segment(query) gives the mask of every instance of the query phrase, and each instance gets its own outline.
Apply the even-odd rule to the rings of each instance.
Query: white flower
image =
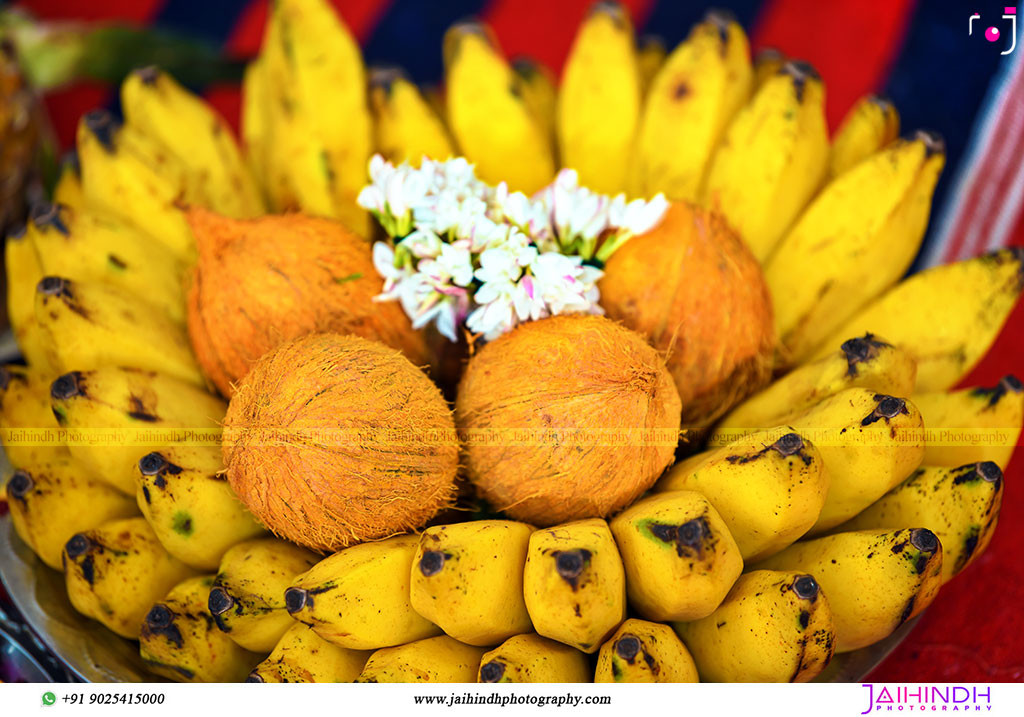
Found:
[[[445,245],[439,236],[432,231],[421,229],[417,229],[403,239],[397,244],[397,248],[407,250],[415,257],[420,259],[425,258],[434,258],[440,255]]]
[[[382,292],[376,299],[381,301],[398,299],[400,294],[398,290],[402,283],[412,275],[412,268],[396,266],[396,257],[394,249],[385,242],[376,242],[373,247],[372,257],[375,269],[385,280]]]
[[[516,324],[516,318],[513,295],[514,285],[508,284],[507,291],[495,296],[489,301],[482,304],[467,317],[466,322],[467,329],[474,333],[483,335],[486,340],[492,340],[512,329]]]
[[[432,279],[438,288],[450,282],[458,286],[465,287],[471,283],[474,275],[471,253],[467,247],[448,244],[440,244],[440,255],[435,259],[424,259],[419,262],[417,270]]]
[[[644,234],[654,228],[662,219],[670,204],[662,193],[660,193],[648,201],[637,199],[627,203],[624,193],[617,195],[611,202],[608,213],[608,221],[610,228],[617,230],[623,229],[634,235]]]
[[[480,268],[475,271],[475,277],[485,284],[477,291],[477,295],[486,288],[489,283],[515,282],[522,273],[522,268],[517,260],[516,253],[501,247],[485,249],[479,257]],[[480,299],[480,303],[486,303],[488,299]]]
[[[549,252],[540,255],[530,266],[530,273],[535,277],[537,292],[547,305],[551,314],[556,315],[564,313],[601,313],[601,308],[597,305],[596,282],[604,273],[593,267],[583,266],[580,257],[569,257],[559,253]]]

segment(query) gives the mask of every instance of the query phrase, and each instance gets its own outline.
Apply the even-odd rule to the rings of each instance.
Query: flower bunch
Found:
[[[602,313],[596,284],[603,274],[599,267],[630,237],[650,230],[660,221],[669,204],[663,196],[627,202],[624,194],[611,198],[580,186],[575,170],[561,170],[554,182],[531,197],[509,190],[504,181],[494,188],[475,177],[474,167],[463,157],[440,162],[424,158],[417,169],[405,163],[397,167],[375,154],[370,163],[370,182],[359,195],[359,204],[373,214],[390,238],[374,245],[372,259],[385,284],[377,300],[398,300],[417,329],[434,321],[441,333],[454,342],[460,325],[490,341],[521,322],[564,313]]]

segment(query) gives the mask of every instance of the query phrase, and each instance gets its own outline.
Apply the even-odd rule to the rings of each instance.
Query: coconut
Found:
[[[247,508],[275,534],[317,551],[334,551],[349,545],[419,528],[453,499],[458,462],[458,444],[451,412],[436,386],[402,354],[378,342],[351,335],[315,334],[283,343],[257,362],[238,386],[227,411],[222,446],[228,481]]]
[[[544,526],[580,519],[605,517],[629,504],[651,486],[673,459],[680,423],[681,401],[661,355],[637,334],[612,321],[598,316],[570,315],[528,322],[485,346],[470,359],[458,388],[455,417],[464,443],[468,476],[487,502],[517,519]]]
[[[759,264],[744,243],[720,215],[685,203],[673,203],[662,221],[652,232],[629,239],[609,260],[599,284],[602,305],[610,316],[646,337],[658,349],[664,352],[683,405],[682,424],[687,429],[702,431],[739,401],[769,383],[775,342],[771,301]]]
[[[223,395],[230,397],[233,383],[245,376],[253,362],[284,341],[318,331],[352,334],[380,341],[401,351],[418,366],[427,363],[429,354],[421,334],[414,329],[397,303],[372,301],[383,285],[373,265],[370,244],[335,221],[296,214],[266,216],[250,220],[231,219],[199,208],[190,210],[187,216],[197,243],[198,257],[188,296],[188,328],[194,351],[205,374]]]

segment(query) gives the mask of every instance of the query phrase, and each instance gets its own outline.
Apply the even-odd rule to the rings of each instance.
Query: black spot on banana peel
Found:
[[[131,408],[128,413],[128,416],[136,420],[147,422],[156,422],[159,420],[157,416],[151,413],[144,404],[141,398],[131,395],[129,400]]]
[[[875,357],[881,348],[891,348],[890,344],[877,339],[874,334],[867,333],[862,337],[850,339],[842,344],[840,348],[848,363],[847,375],[854,378],[859,372],[858,364],[869,361]]]
[[[1012,374],[1008,374],[1002,378],[996,386],[989,388],[977,388],[971,391],[971,395],[980,398],[988,398],[988,407],[993,407],[1008,393],[1019,393],[1024,390],[1024,386],[1018,378]]]
[[[13,473],[7,484],[7,494],[9,498],[24,501],[28,493],[32,490],[34,483],[30,474],[22,470],[18,470]]]
[[[313,599],[309,592],[305,589],[293,587],[289,587],[285,592],[285,606],[289,614],[294,614],[307,607],[313,607]]]
[[[493,660],[481,666],[480,673],[480,680],[484,683],[496,683],[500,681],[504,675],[505,669],[505,665],[497,660]]]
[[[66,557],[78,562],[84,580],[91,586],[94,582],[95,577],[94,570],[94,562],[91,553],[97,546],[84,534],[79,533],[71,537],[65,545],[64,554]]]
[[[903,399],[881,394],[875,394],[874,398],[876,405],[875,409],[861,421],[861,426],[867,426],[879,420],[888,420],[894,418],[900,414],[910,414]]]
[[[954,469],[953,485],[959,485],[967,483],[971,483],[981,480],[998,484],[1002,479],[1003,475],[1001,470],[997,464],[991,461],[981,462],[982,463],[964,465]]]
[[[236,605],[236,601],[222,586],[214,586],[209,593],[208,602],[208,609],[215,619],[232,609]],[[226,632],[231,630],[221,626],[221,622],[217,621],[218,627]]]
[[[702,555],[705,538],[710,535],[710,529],[704,517],[698,517],[679,525],[671,525],[652,523],[649,528],[652,534],[658,539],[664,542],[675,544],[677,555],[681,556],[694,551],[698,556]]]
[[[915,605],[916,599],[916,595],[912,595],[908,601],[900,617],[899,624],[901,625],[908,620],[913,611]]]
[[[52,297],[60,300],[64,302],[68,309],[76,313],[85,319],[89,319],[89,314],[77,301],[74,294],[73,286],[73,282],[66,278],[55,276],[47,276],[40,280],[36,288],[37,293],[42,294],[47,297]]]
[[[86,129],[90,131],[107,152],[113,153],[115,149],[114,141],[119,128],[118,124],[109,111],[99,109],[91,111],[84,116],[84,121]]]
[[[142,627],[143,636],[152,636],[159,635],[165,638],[179,649],[183,647],[183,638],[179,629],[174,622],[174,613],[165,605],[158,603],[152,607],[145,617]]]
[[[617,640],[614,648],[616,655],[632,665],[636,657],[640,653],[642,645],[640,639],[636,636],[629,633],[626,633]]]
[[[580,576],[589,562],[591,557],[590,551],[583,549],[576,549],[567,551],[555,551],[552,555],[555,560],[556,572],[570,585],[574,591],[578,588]]]
[[[37,202],[32,207],[30,211],[30,217],[36,227],[41,230],[45,230],[52,228],[56,230],[65,236],[70,236],[70,231],[63,219],[61,215],[62,206],[48,202]]]
[[[77,371],[72,371],[57,378],[51,385],[50,394],[52,399],[62,401],[77,397],[83,397],[86,395],[83,389],[82,380],[82,374]]]
[[[787,457],[798,453],[803,460],[805,464],[809,464],[811,460],[810,456],[804,452],[805,443],[801,436],[795,432],[791,432],[784,435],[768,447],[784,457]]]
[[[431,550],[427,550],[422,554],[419,564],[419,568],[422,574],[426,577],[431,577],[439,573],[443,568],[446,562],[452,555],[441,551]]]

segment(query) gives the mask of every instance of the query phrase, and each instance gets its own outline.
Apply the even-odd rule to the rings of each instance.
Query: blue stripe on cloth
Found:
[[[723,0],[719,3],[676,0],[656,0],[643,27],[639,29],[641,34],[648,34],[660,37],[670,51],[689,34],[691,27],[702,19],[709,7],[719,6],[732,12],[747,32],[751,33],[759,12],[766,0]]]
[[[933,204],[932,223],[912,271],[921,268],[922,258],[934,254],[932,247],[939,233],[938,217],[942,216],[954,184],[952,177],[960,172],[960,164],[988,87],[993,82],[1002,59],[1003,43],[988,43],[983,36],[985,26],[999,24],[1005,2],[1001,0],[980,0],[972,5],[955,0],[928,0],[919,2],[910,23],[903,48],[891,71],[884,90],[899,110],[904,134],[919,128],[936,130],[945,138],[947,150],[947,164],[937,188]],[[982,16],[982,22],[977,22],[973,36],[968,36],[969,17],[976,9]]]
[[[364,56],[368,65],[399,65],[417,83],[431,85],[439,84],[443,76],[443,64],[441,50],[444,33],[453,23],[481,13],[486,4],[486,0],[447,0],[427,3],[420,0],[394,0],[374,29],[364,48]]]

